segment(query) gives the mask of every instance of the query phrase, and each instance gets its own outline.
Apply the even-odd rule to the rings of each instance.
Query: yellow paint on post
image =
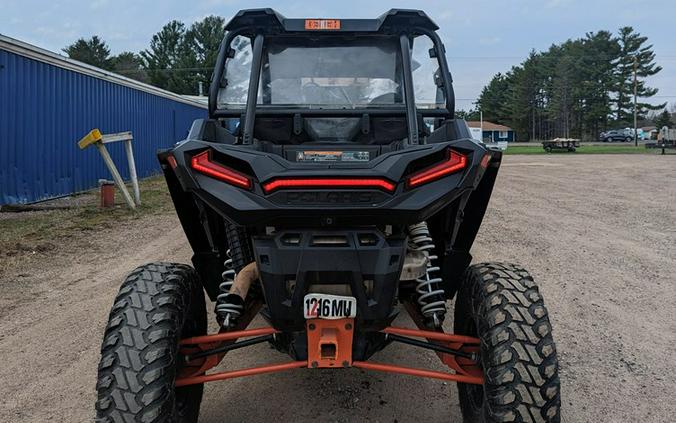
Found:
[[[78,142],[79,149],[83,149],[91,145],[102,141],[102,135],[98,129],[94,128],[85,136]]]

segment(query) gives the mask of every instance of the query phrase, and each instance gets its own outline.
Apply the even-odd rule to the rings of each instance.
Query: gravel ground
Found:
[[[540,285],[550,312],[561,365],[564,422],[663,422],[675,420],[676,366],[673,359],[676,350],[676,158],[645,155],[506,156],[487,216],[473,251],[477,261],[494,260],[519,262],[531,270]],[[188,261],[191,252],[173,214],[145,218],[83,237],[56,240],[58,250],[22,252],[21,260],[0,264],[0,422],[92,421],[99,345],[108,311],[123,276],[135,266],[154,260]],[[455,386],[437,381],[350,370],[326,371],[307,370],[207,384],[201,417],[202,422],[239,421],[461,421]],[[385,349],[374,360],[443,369],[434,355],[407,347]],[[286,359],[262,344],[250,350],[233,352],[229,357],[233,368]],[[410,325],[409,319],[401,318],[399,324]]]

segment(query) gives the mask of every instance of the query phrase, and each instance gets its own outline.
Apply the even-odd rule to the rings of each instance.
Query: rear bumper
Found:
[[[328,285],[338,286],[345,285],[346,294],[356,298],[358,307],[356,325],[360,330],[375,331],[385,328],[397,314],[396,299],[399,278],[405,257],[406,239],[401,235],[387,236],[375,229],[334,230],[329,232],[303,230],[287,230],[263,237],[254,237],[254,250],[267,305],[262,312],[274,328],[285,332],[304,331],[306,322],[303,313],[303,301],[306,294],[323,289]],[[329,245],[317,241],[328,236],[337,241]]]

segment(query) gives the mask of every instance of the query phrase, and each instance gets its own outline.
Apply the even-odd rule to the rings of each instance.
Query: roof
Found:
[[[509,127],[502,125],[486,121],[483,121],[483,126],[483,130],[490,131],[513,131],[513,129]],[[479,121],[467,121],[468,126],[471,128],[482,128],[482,123]]]
[[[99,79],[145,92],[179,102],[202,108],[207,108],[204,103],[190,99],[169,91],[125,77],[121,75],[90,65],[65,57],[55,53],[4,35],[0,34],[0,50],[5,50],[12,53],[55,66],[90,76]]]
[[[312,17],[308,19],[287,18],[278,12],[270,8],[250,9],[240,10],[226,25],[227,31],[247,30],[254,32],[276,33],[285,32],[303,32],[307,31],[325,33],[358,32],[397,32],[403,28],[411,28],[418,27],[433,31],[437,31],[438,27],[429,16],[420,10],[402,9],[391,9],[377,18],[373,19],[316,19]],[[308,21],[329,21],[331,25],[321,29],[308,26],[313,23]]]

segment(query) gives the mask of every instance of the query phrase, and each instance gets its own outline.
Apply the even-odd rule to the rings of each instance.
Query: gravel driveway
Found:
[[[676,157],[643,155],[559,155],[539,156],[506,156],[485,222],[473,251],[476,261],[494,260],[519,262],[531,270],[540,285],[551,316],[561,364],[563,421],[570,422],[663,422],[676,420],[676,236]],[[59,249],[45,252],[26,252],[19,265],[0,263],[0,325],[0,422],[92,421],[99,345],[108,311],[124,274],[136,266],[152,260],[189,261],[190,251],[173,214],[144,218],[90,235],[82,246],[82,237],[58,240]],[[207,384],[201,415],[203,422],[278,421],[328,421],[421,422],[461,421],[455,386],[437,381],[351,370],[333,371],[306,370]],[[434,355],[404,346],[379,352],[375,359],[420,367],[442,368]],[[233,352],[229,357],[232,366],[242,367],[286,358],[261,344],[250,350]],[[398,323],[406,326],[412,323],[403,317]]]

